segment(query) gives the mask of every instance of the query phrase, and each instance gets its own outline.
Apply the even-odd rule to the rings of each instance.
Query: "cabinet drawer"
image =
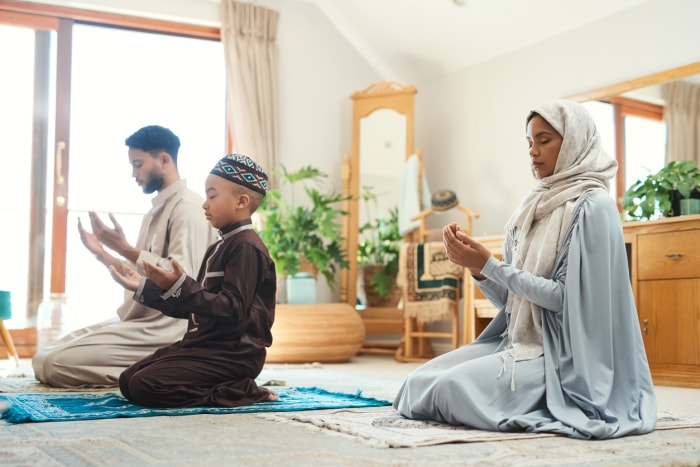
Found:
[[[700,230],[682,231],[640,235],[638,239],[638,280],[688,278],[695,278],[700,277]]]

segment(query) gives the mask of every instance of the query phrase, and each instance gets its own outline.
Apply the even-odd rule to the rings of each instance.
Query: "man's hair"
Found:
[[[154,158],[159,152],[163,151],[169,154],[173,160],[174,163],[177,167],[177,156],[180,145],[180,140],[170,129],[156,125],[150,125],[140,129],[127,138],[124,143],[131,149],[136,149],[150,153]]]

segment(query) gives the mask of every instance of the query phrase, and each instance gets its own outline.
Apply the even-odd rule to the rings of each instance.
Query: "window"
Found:
[[[136,240],[143,214],[151,208],[150,195],[145,195],[132,179],[124,139],[143,126],[156,124],[170,128],[182,140],[177,162],[180,175],[187,180],[188,187],[204,196],[204,184],[209,171],[225,152],[225,72],[221,42],[105,27],[79,24],[73,28],[70,142],[72,146],[69,171],[66,296],[81,326],[112,317],[123,298],[123,289],[112,280],[104,266],[96,261],[81,243],[76,225],[79,217],[89,226],[87,211],[96,211],[109,224],[108,212],[113,213],[133,245]]]
[[[648,174],[659,171],[665,164],[666,128],[663,118],[663,106],[620,97],[614,97],[599,101],[593,101],[584,103],[592,115],[601,134],[604,148],[615,157],[619,164],[617,177],[611,187],[611,193],[617,201],[619,209],[621,199],[628,187]]]
[[[0,276],[0,288],[12,290],[14,312],[9,328],[34,327],[38,305],[53,292],[65,294],[80,326],[113,316],[124,293],[80,243],[76,218],[86,219],[86,212],[93,209],[106,219],[112,211],[134,244],[142,215],[150,206],[150,200],[132,180],[124,139],[143,125],[158,124],[171,128],[182,139],[177,167],[190,188],[203,194],[203,184],[209,170],[226,151],[225,74],[222,45],[218,40],[218,29],[7,0],[0,5],[0,41],[14,45],[0,49],[2,68],[14,71],[0,75],[0,121],[8,128],[6,157],[13,169],[3,172],[0,209],[5,225],[14,225],[0,243],[3,261],[13,266]]]

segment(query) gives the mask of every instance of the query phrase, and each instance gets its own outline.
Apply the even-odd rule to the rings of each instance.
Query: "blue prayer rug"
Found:
[[[383,406],[391,405],[391,402],[361,396],[361,391],[351,394],[331,392],[315,387],[276,387],[275,391],[279,396],[279,400],[262,402],[233,408],[223,407],[151,408],[140,406],[132,403],[119,394],[113,393],[105,393],[93,394],[89,393],[71,394],[40,393],[36,394],[0,394],[0,408],[2,420],[7,424],[35,422],[90,420],[123,417],[172,416],[200,414],[226,414],[264,412],[279,412]]]

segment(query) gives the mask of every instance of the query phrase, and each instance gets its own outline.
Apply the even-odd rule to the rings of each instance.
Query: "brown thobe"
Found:
[[[276,277],[275,266],[265,246],[248,219],[222,229],[220,240],[208,248],[196,281],[185,274],[166,292],[145,278],[134,296],[135,300],[157,309],[169,316],[188,320],[187,331],[179,342],[165,347],[136,363],[122,373],[119,382],[123,395],[137,404],[154,407],[221,406],[232,407],[249,404],[268,399],[269,391],[256,385],[255,380],[264,365],[266,350],[272,343],[271,329],[274,319],[276,291]]]

